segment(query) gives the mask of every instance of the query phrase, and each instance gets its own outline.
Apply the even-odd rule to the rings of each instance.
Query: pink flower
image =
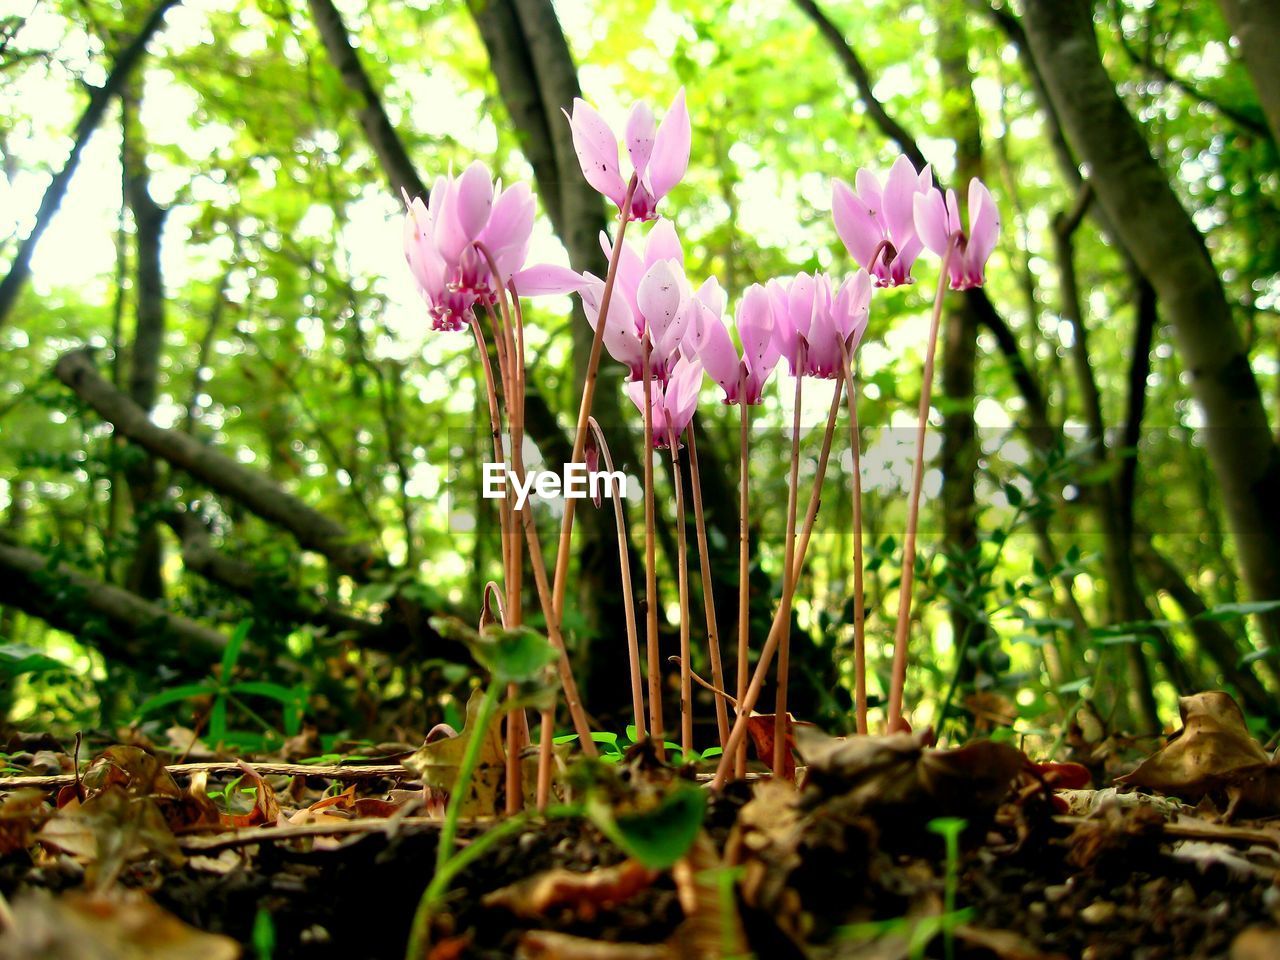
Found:
[[[792,374],[827,379],[843,376],[841,343],[849,354],[856,350],[866,329],[872,287],[870,275],[861,270],[834,289],[829,276],[800,274],[788,281],[776,279],[769,281],[767,293],[774,322],[773,341],[778,354],[786,358]]]
[[[628,366],[631,381],[642,379],[642,339],[648,331],[652,335],[651,374],[665,382],[678,357],[680,346],[694,319],[693,308],[684,306],[691,292],[683,267],[683,251],[671,221],[660,219],[650,230],[642,253],[625,242],[620,252],[617,275],[602,340],[611,357]],[[597,326],[606,281],[590,273],[578,274],[566,268],[550,265],[538,265],[517,273],[513,281],[520,294],[531,295],[579,292],[592,330]],[[611,240],[602,232],[601,244],[607,254],[611,252]]]
[[[836,229],[847,250],[857,263],[874,277],[877,286],[886,287],[913,283],[911,268],[923,246],[915,228],[914,197],[932,188],[932,174],[929,165],[918,174],[906,156],[900,156],[893,165],[883,187],[876,176],[862,167],[856,172],[856,191],[842,180],[834,179],[832,207]]]
[[[631,205],[630,220],[656,220],[658,202],[683,178],[688,164],[691,141],[691,127],[682,87],[672,102],[661,124],[656,125],[652,111],[647,104],[638,101],[633,107],[626,125],[626,146],[637,183]],[[627,184],[622,175],[619,163],[619,142],[613,130],[594,108],[581,99],[575,99],[572,114],[564,113],[570,122],[574,146],[584,176],[591,187],[612,201],[620,210],[624,204]]]
[[[461,330],[471,321],[475,304],[492,305],[497,303],[500,290],[523,265],[528,253],[536,204],[528,187],[520,182],[504,190],[494,182],[486,165],[476,160],[459,176],[437,177],[428,202],[405,196],[407,211],[404,226],[404,248],[407,261],[437,330]],[[481,247],[488,251],[500,274],[495,279]]]
[[[919,236],[932,252],[945,257],[949,245],[953,244],[948,270],[951,290],[964,290],[983,286],[985,264],[994,250],[1000,228],[999,212],[989,191],[979,179],[972,178],[969,185],[968,201],[969,233],[963,231],[954,190],[947,189],[945,203],[942,194],[936,187],[914,198],[914,217]]]
[[[774,319],[768,295],[760,284],[753,284],[747,291],[738,307],[736,325],[743,348],[741,357],[722,319],[724,296],[713,277],[695,295],[693,300],[697,308],[692,326],[685,342],[686,355],[698,357],[709,375],[717,382],[724,392],[726,404],[760,404],[763,387],[778,362],[779,354],[773,335]]]
[[[674,365],[669,380],[664,384],[655,380],[650,383],[653,430],[653,444],[655,449],[669,448],[673,436],[679,448],[679,437],[691,421],[695,411],[704,371],[699,359],[682,356]],[[644,381],[633,381],[626,384],[628,395],[639,410],[644,413]]]

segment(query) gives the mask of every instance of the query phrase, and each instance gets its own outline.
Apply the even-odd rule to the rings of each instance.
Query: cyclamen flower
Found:
[[[774,318],[774,340],[780,354],[786,358],[792,374],[830,379],[843,375],[842,341],[846,353],[855,352],[867,326],[872,285],[870,276],[860,269],[852,278],[848,278],[836,289],[827,275],[799,274],[790,281],[770,280],[767,290]],[[800,345],[805,347],[802,364]]]
[[[840,179],[833,180],[833,215],[837,231],[848,252],[860,266],[874,277],[877,286],[886,287],[914,283],[911,269],[923,246],[915,227],[914,196],[932,189],[932,172],[928,165],[918,174],[906,156],[898,156],[883,186],[876,176],[864,168],[858,170],[855,178],[856,190]]]
[[[645,102],[638,102],[633,106],[626,125],[626,146],[637,183],[632,199],[629,219],[645,221],[657,219],[657,204],[683,177],[687,169],[691,142],[691,127],[682,87],[672,102],[661,124],[656,125],[651,108]],[[619,164],[619,141],[612,129],[596,110],[580,98],[574,101],[572,114],[565,112],[571,126],[574,147],[584,176],[591,187],[609,199],[622,211],[628,183],[622,176]]]
[[[652,338],[650,374],[665,383],[678,358],[680,345],[693,320],[693,307],[685,303],[692,297],[683,266],[683,251],[671,221],[661,220],[650,229],[642,254],[627,243],[622,248],[602,341],[612,358],[628,366],[630,380],[639,381],[643,376],[643,338],[648,332]],[[528,295],[578,292],[593,331],[597,325],[606,281],[588,272],[581,275],[562,267],[538,265],[516,275],[516,288]],[[612,250],[608,236],[602,233],[601,244],[607,255]]]
[[[669,380],[664,384],[655,380],[650,383],[653,430],[653,445],[655,449],[669,448],[672,437],[676,439],[677,450],[680,445],[678,439],[693,418],[704,373],[702,363],[696,358],[682,356],[674,365]],[[643,414],[645,385],[643,381],[633,381],[626,384],[627,394]]]
[[[763,386],[781,358],[774,337],[774,317],[768,294],[762,285],[754,284],[746,291],[736,313],[736,325],[742,345],[741,359],[723,321],[723,295],[713,277],[697,295],[699,308],[686,341],[686,354],[695,353],[702,362],[707,372],[724,390],[726,404],[759,404],[762,400]]]
[[[505,189],[494,182],[486,165],[476,160],[460,177],[442,176],[436,179],[428,203],[405,196],[407,211],[404,224],[404,248],[407,261],[432,318],[434,330],[462,330],[474,316],[474,304],[492,305],[498,302],[500,288],[522,267],[528,253],[536,204],[528,187],[521,182]],[[500,275],[495,279],[481,246],[492,256]]]
[[[962,228],[955,191],[947,189],[945,203],[941,192],[936,187],[914,198],[914,217],[918,232],[924,243],[933,252],[945,258],[948,245],[954,244],[948,265],[951,290],[964,290],[982,286],[984,282],[984,268],[995,246],[1000,228],[999,212],[989,191],[979,179],[972,178],[969,185],[968,212],[970,229],[967,235]]]

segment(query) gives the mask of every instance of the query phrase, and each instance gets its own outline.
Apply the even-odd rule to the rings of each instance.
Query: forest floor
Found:
[[[1183,700],[1184,728],[1116,783],[1117,739],[1082,744],[1075,730],[1066,745],[1080,763],[1034,763],[1013,746],[984,739],[956,749],[933,749],[927,733],[836,739],[810,733],[799,736],[799,789],[765,774],[711,793],[695,773],[661,766],[644,745],[585,779],[570,777],[580,806],[549,820],[472,817],[459,830],[462,851],[503,822],[506,833],[461,870],[430,913],[428,957],[657,959],[690,957],[827,958],[1232,958],[1280,958],[1280,774],[1226,694],[1208,693]],[[81,768],[47,736],[11,740],[0,805],[0,958],[61,958],[404,957],[414,911],[435,868],[443,797],[423,787],[396,756],[314,765],[271,759],[174,764],[137,744],[110,746]],[[666,867],[652,861],[675,836],[681,848]],[[671,799],[699,797],[691,808]]]

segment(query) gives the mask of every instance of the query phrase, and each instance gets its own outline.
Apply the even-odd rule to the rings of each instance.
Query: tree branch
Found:
[[[180,431],[161,428],[136,404],[98,374],[86,349],[65,353],[55,364],[54,375],[126,438],[225,495],[235,499],[257,515],[290,531],[301,546],[326,556],[343,572],[365,580],[373,569],[384,564],[369,545],[355,542],[345,527],[281,489],[264,474],[242,464]]]
[[[20,245],[0,286],[0,327],[5,323],[30,271],[30,262],[39,239],[57,211],[77,168],[81,155],[91,136],[100,124],[109,105],[145,52],[147,44],[160,27],[166,13],[181,0],[159,0],[131,42],[118,55],[103,85],[93,89],[89,102],[74,128],[72,148],[61,169],[54,175],[41,200],[32,230]]]
[[[172,614],[160,605],[79,572],[65,564],[54,564],[45,554],[0,539],[0,602],[15,607],[88,640],[112,659],[188,664],[190,660],[215,659],[227,642],[224,634],[180,615]],[[87,630],[95,616],[105,621],[109,632]]]

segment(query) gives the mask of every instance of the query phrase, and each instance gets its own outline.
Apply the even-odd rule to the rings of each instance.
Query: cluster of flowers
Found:
[[[843,363],[855,352],[867,326],[872,288],[912,284],[912,265],[926,248],[945,260],[952,290],[980,286],[999,231],[999,214],[987,187],[974,178],[968,192],[969,230],[964,231],[954,191],[935,188],[930,167],[917,172],[905,156],[898,158],[882,182],[872,171],[858,169],[853,187],[838,178],[833,184],[832,209],[837,232],[860,269],[842,282],[820,273],[773,279],[744,290],[734,317],[739,348],[725,325],[726,295],[713,276],[695,289],[685,272],[682,248],[672,222],[659,216],[659,203],[685,175],[690,151],[690,124],[682,89],[659,126],[646,104],[636,104],[627,120],[625,142],[633,173],[630,184],[622,178],[619,140],[602,116],[580,99],[568,116],[579,161],[587,182],[634,221],[655,221],[641,250],[623,244],[602,340],[610,354],[629,369],[628,394],[642,411],[648,371],[656,447],[666,447],[689,425],[705,373],[722,388],[725,404],[760,404],[765,383],[783,357],[793,375],[827,379],[843,376]],[[577,292],[593,329],[599,322],[606,281],[549,264],[525,268],[534,216],[534,198],[524,183],[503,188],[478,161],[459,176],[438,177],[428,203],[406,197],[405,254],[436,330],[463,330],[474,318],[474,306],[495,304],[504,278],[518,296]],[[611,255],[611,240],[601,234],[605,255]]]

